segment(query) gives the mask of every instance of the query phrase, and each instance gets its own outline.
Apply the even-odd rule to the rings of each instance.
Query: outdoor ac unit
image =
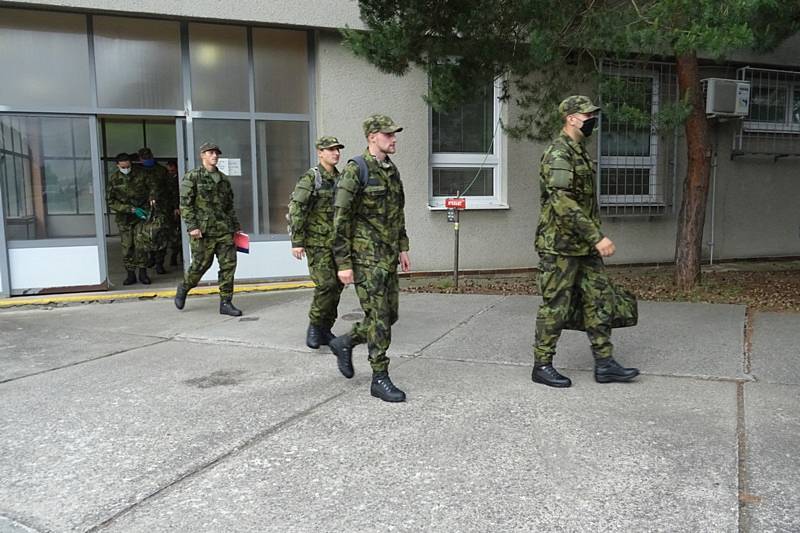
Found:
[[[704,91],[706,95],[706,115],[713,116],[746,117],[749,112],[750,94],[750,82],[730,79],[709,78],[702,81]]]

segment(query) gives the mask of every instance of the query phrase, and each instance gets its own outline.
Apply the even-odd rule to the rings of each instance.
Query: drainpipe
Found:
[[[710,241],[708,242],[710,254],[710,260],[709,265],[714,265],[715,237],[715,215],[716,193],[716,183],[718,164],[718,136],[716,131],[714,137],[715,135],[714,149],[712,163],[711,203],[710,236]]]

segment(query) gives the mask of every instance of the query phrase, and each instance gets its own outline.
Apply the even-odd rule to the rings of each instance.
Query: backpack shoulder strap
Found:
[[[359,181],[362,188],[366,186],[369,178],[369,172],[366,161],[363,155],[358,155],[347,161],[356,163],[359,169]]]
[[[319,169],[318,166],[314,166],[313,169],[315,177],[314,184],[314,190],[315,192],[319,190],[322,186],[322,177]]]

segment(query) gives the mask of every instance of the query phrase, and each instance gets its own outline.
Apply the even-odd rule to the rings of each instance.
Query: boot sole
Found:
[[[638,372],[633,375],[628,377],[620,376],[609,376],[601,377],[595,376],[595,381],[598,383],[626,382],[628,382],[634,379],[639,376]]]
[[[393,403],[398,403],[405,402],[406,398],[405,397],[396,399],[392,399],[386,398],[372,391],[370,391],[371,396],[372,396],[386,402]]]
[[[557,383],[549,382],[539,379],[532,377],[533,382],[556,388],[569,388],[572,384],[571,382],[563,383]]]

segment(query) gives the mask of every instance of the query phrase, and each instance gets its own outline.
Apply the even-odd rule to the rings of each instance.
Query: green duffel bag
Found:
[[[636,296],[626,289],[610,284],[611,292],[611,325],[612,329],[635,326],[638,322],[638,306]],[[573,297],[569,315],[566,323],[563,329],[585,331],[582,301],[580,293],[576,291]]]
[[[143,250],[152,250],[160,239],[165,229],[165,222],[163,217],[155,214],[154,211],[150,211],[149,216],[144,220],[136,224],[135,231],[135,237],[137,245]]]

